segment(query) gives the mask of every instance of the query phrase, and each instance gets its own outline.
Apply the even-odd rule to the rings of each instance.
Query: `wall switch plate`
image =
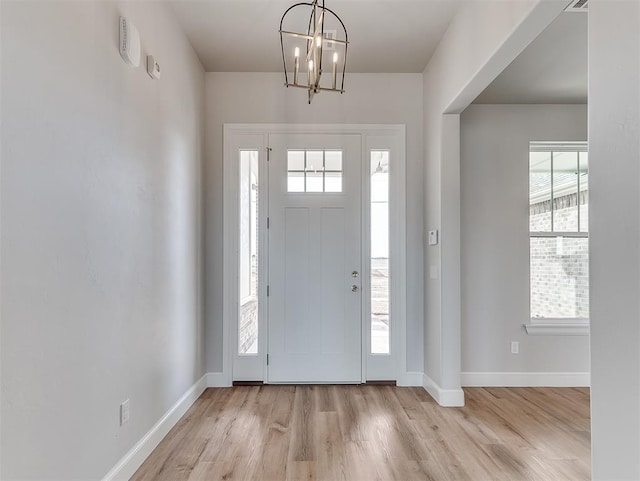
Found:
[[[514,354],[518,354],[519,352],[519,342],[517,341],[512,341],[511,344],[511,353]]]
[[[437,245],[438,243],[438,230],[432,230],[428,232],[428,244],[431,245]]]
[[[120,426],[122,426],[128,423],[130,415],[130,401],[131,400],[127,399],[120,406]]]

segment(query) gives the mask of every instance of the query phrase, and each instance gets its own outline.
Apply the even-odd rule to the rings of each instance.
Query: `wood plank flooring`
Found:
[[[134,475],[134,481],[225,480],[295,481],[299,480],[498,481],[586,481],[590,479],[590,410],[589,389],[574,388],[467,388],[465,408],[440,408],[423,389],[373,385],[349,386],[285,386],[265,385],[207,389]]]

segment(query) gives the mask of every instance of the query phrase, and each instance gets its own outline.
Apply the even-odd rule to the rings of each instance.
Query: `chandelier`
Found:
[[[314,95],[322,91],[328,91],[344,93],[344,83],[348,42],[346,29],[341,19],[331,10],[324,6],[324,0],[319,5],[318,0],[314,0],[310,3],[298,3],[286,10],[282,17],[279,30],[286,87],[295,87],[307,89],[308,93],[308,101],[310,105]],[[306,22],[309,18],[305,32],[288,27],[288,23],[301,22]],[[325,75],[323,78],[324,68],[330,66],[331,76]]]

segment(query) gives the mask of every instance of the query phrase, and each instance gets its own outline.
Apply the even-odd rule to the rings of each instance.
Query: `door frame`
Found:
[[[362,353],[361,382],[367,382],[367,366],[370,349],[370,335],[367,331],[370,320],[370,252],[368,215],[370,202],[369,175],[369,150],[384,149],[394,151],[393,161],[390,165],[389,205],[390,233],[389,243],[390,259],[390,317],[392,325],[390,342],[394,379],[399,385],[406,385],[407,374],[406,349],[407,340],[406,325],[407,286],[406,247],[406,130],[405,124],[223,124],[223,327],[223,365],[222,376],[224,385],[232,385],[234,360],[237,343],[239,252],[239,215],[239,169],[235,151],[248,145],[255,145],[254,149],[259,150],[259,163],[261,168],[266,167],[269,134],[358,134],[361,138],[361,150],[362,214],[361,218],[362,290],[368,294],[362,296]],[[263,380],[267,380],[267,362],[265,351],[267,344],[266,289],[259,288],[260,314],[263,320],[259,330],[259,347],[257,359],[262,363]],[[262,259],[267,253],[268,237],[260,235]],[[260,174],[260,183],[266,185],[263,170]],[[259,273],[264,276],[269,266],[264,266]],[[268,207],[265,193],[260,200]],[[262,227],[264,218],[258,220]]]

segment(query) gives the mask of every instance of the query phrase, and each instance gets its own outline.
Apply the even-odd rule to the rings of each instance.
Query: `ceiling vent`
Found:
[[[588,0],[572,0],[568,6],[565,9],[566,12],[582,12],[586,13],[588,10]]]

